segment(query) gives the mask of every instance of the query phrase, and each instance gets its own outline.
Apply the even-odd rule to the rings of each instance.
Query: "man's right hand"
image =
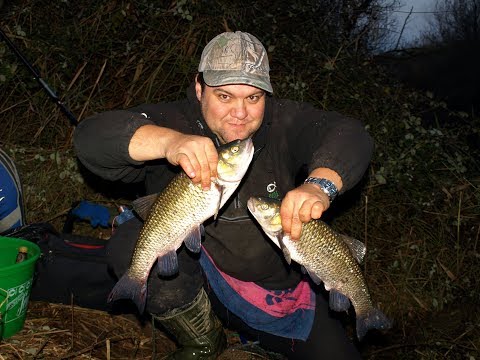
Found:
[[[217,173],[218,153],[212,140],[207,137],[177,133],[178,134],[170,143],[166,148],[165,157],[171,164],[180,165],[187,175],[191,178],[194,183],[200,183],[204,189],[209,189],[212,176],[217,178]]]
[[[195,184],[201,184],[202,188],[206,189],[210,189],[211,178],[217,176],[218,151],[210,138],[201,136],[184,134],[174,130],[154,125],[144,125],[136,130],[129,143],[129,154],[132,159],[138,161],[144,161],[165,158],[173,165],[180,165],[185,172],[192,180]]]

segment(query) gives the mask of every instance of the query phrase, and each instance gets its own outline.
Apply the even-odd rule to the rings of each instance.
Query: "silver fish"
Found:
[[[360,268],[359,264],[363,259],[366,250],[364,245],[360,241],[337,233],[321,220],[312,220],[302,225],[302,232],[299,241],[294,241],[283,233],[280,212],[281,202],[274,199],[259,197],[251,197],[247,203],[248,208],[269,238],[283,251],[285,258],[289,264],[293,260],[302,266],[316,284],[324,283],[325,288],[329,293],[330,309],[337,311],[347,311],[352,303],[356,314],[356,331],[359,341],[363,338],[369,329],[387,329],[392,326],[391,321],[378,309],[373,306],[366,282]]]
[[[142,314],[145,307],[147,288],[147,280],[151,269],[156,260],[159,274],[165,276],[173,275],[178,272],[178,262],[176,250],[184,243],[191,252],[199,252],[201,247],[201,240],[203,228],[203,222],[216,214],[237,188],[246,172],[253,158],[254,148],[251,138],[244,140],[237,140],[224,145],[218,148],[217,178],[212,180],[210,190],[203,190],[201,185],[195,185],[187,175],[183,172],[175,176],[162,192],[139,199],[134,202],[134,208],[140,216],[146,219],[142,228],[128,269],[115,285],[109,296],[108,301],[127,298],[133,300]]]

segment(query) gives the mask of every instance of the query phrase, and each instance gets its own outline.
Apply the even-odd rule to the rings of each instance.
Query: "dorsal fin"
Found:
[[[132,202],[132,206],[135,212],[144,220],[147,218],[152,206],[157,199],[159,195],[160,194],[157,193],[149,195],[137,199]]]
[[[362,263],[366,252],[366,248],[364,244],[360,241],[354,238],[347,236],[348,235],[339,234],[340,239],[347,245],[352,255],[357,261],[358,263]]]

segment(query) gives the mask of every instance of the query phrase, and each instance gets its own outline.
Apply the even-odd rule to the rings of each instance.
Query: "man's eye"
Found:
[[[224,94],[219,94],[219,96],[220,100],[225,101],[229,99],[229,96]]]
[[[250,102],[255,103],[259,101],[260,97],[257,95],[251,95],[253,96],[249,96],[249,98]]]

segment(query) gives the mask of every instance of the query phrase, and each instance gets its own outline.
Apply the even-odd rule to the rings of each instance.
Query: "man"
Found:
[[[144,181],[147,193],[160,192],[176,173],[182,170],[198,185],[208,189],[212,176],[216,175],[217,154],[216,145],[252,136],[255,147],[254,159],[239,188],[222,210],[216,222],[206,221],[202,254],[197,259],[184,249],[179,250],[179,275],[170,279],[160,278],[153,269],[149,277],[146,310],[175,337],[180,346],[171,358],[188,359],[214,358],[225,349],[225,336],[217,315],[229,326],[258,341],[266,349],[298,359],[357,358],[358,354],[339,323],[329,316],[327,302],[317,289],[313,290],[300,272],[287,266],[276,248],[262,232],[248,213],[246,202],[250,196],[265,195],[282,199],[281,214],[283,229],[295,239],[300,237],[302,223],[320,217],[337,195],[353,187],[362,177],[370,161],[373,145],[370,137],[359,122],[336,113],[321,111],[307,104],[273,98],[267,53],[262,44],[252,35],[244,32],[228,32],[219,35],[209,42],[203,51],[194,85],[187,90],[187,99],[97,114],[83,121],[76,129],[74,143],[79,158],[87,168],[103,178],[128,182]],[[119,277],[127,268],[142,224],[135,219],[121,224],[110,240],[109,254],[113,268]],[[303,169],[307,169],[308,178],[297,185],[296,180]]]

